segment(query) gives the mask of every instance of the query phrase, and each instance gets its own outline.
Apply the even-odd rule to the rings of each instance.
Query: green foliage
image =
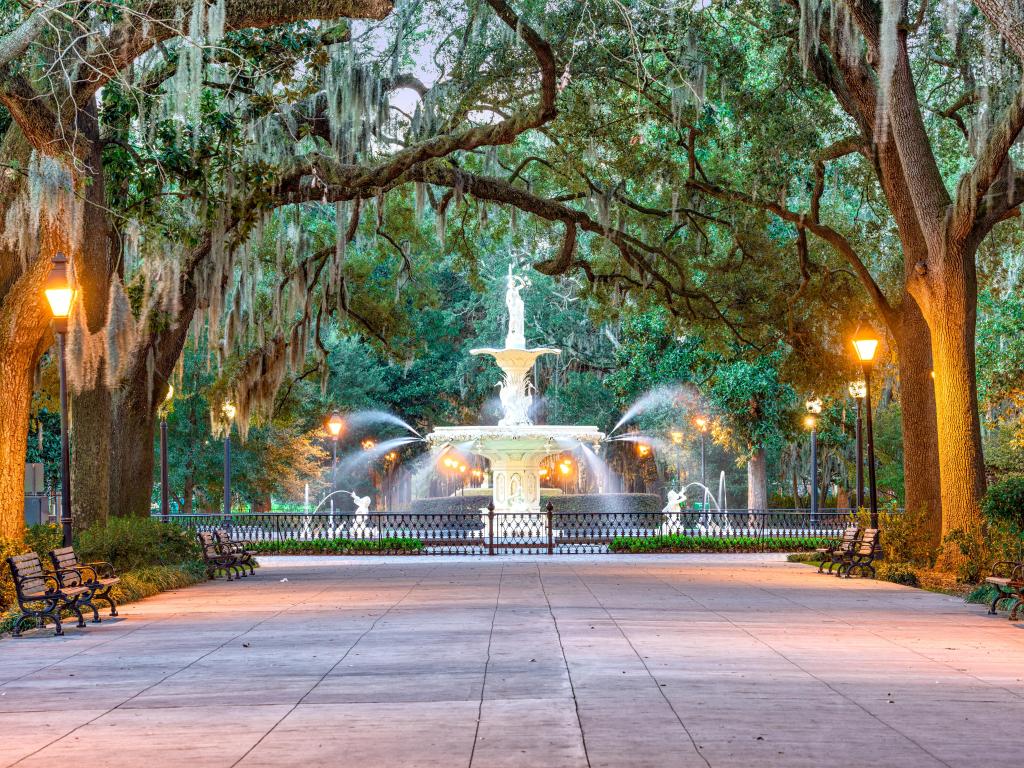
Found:
[[[1024,475],[1010,476],[990,486],[982,503],[982,511],[986,519],[991,523],[1005,523],[1010,525],[1024,536]]]
[[[920,580],[917,571],[914,565],[906,562],[892,561],[892,562],[887,561],[878,564],[876,567],[876,577],[882,580],[913,587],[920,587]]]
[[[190,533],[179,528],[150,519],[128,518],[111,518],[106,525],[98,525],[80,533],[75,540],[76,550],[83,561],[109,561],[121,573],[153,565],[174,565],[200,559],[199,546]]]
[[[952,561],[956,563],[955,575],[959,583],[975,584],[981,581],[988,573],[993,561],[992,554],[980,529],[956,529],[948,533],[943,539],[942,545],[944,549],[948,548],[955,552],[959,553],[960,557],[954,557]]]
[[[642,553],[727,552],[787,552],[803,550],[813,550],[827,545],[829,539],[825,537],[800,536],[771,538],[761,538],[749,536],[716,537],[711,536],[668,535],[649,537],[617,537],[608,545],[611,552]]]
[[[368,540],[354,540],[341,537],[328,539],[306,540],[289,539],[253,542],[253,550],[261,554],[274,555],[316,555],[385,554],[417,554],[422,552],[424,544],[421,539],[392,537]]]

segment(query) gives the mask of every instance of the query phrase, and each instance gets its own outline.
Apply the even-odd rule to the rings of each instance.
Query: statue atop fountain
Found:
[[[520,294],[521,290],[529,285],[529,281],[525,278],[514,274],[511,263],[508,271],[506,295],[506,305],[508,312],[508,328],[505,345],[506,349],[526,349],[525,334],[525,312],[524,303]]]

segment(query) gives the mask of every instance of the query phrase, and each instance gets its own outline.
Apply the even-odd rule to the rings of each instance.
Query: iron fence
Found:
[[[170,515],[168,523],[196,531],[226,528],[234,538],[250,540],[262,551],[383,553],[438,554],[548,554],[603,553],[611,551],[777,551],[810,549],[838,536],[858,516],[855,509],[800,510],[796,509],[697,511],[664,514],[588,512],[559,513],[555,507],[535,513],[497,511],[482,515],[387,512],[359,515],[352,513],[259,513]]]

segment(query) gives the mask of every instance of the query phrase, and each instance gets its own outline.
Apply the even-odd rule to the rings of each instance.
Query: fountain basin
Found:
[[[467,426],[439,427],[425,437],[429,445],[439,449],[450,446],[484,457],[491,463],[492,499],[497,512],[540,512],[540,463],[547,456],[566,450],[567,446],[584,443],[596,450],[605,436],[596,426],[554,425],[531,425],[508,426]]]

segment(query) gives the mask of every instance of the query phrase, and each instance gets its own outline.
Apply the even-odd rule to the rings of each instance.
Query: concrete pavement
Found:
[[[1024,626],[987,616],[983,606],[886,583],[830,578],[773,556],[594,556],[462,558],[266,558],[256,577],[236,583],[214,582],[123,607],[122,618],[53,638],[50,633],[0,640],[0,766],[54,764],[66,760],[82,766],[460,766],[629,767],[720,766],[1018,766],[1024,748]],[[999,738],[989,735],[999,722],[1008,728]]]

